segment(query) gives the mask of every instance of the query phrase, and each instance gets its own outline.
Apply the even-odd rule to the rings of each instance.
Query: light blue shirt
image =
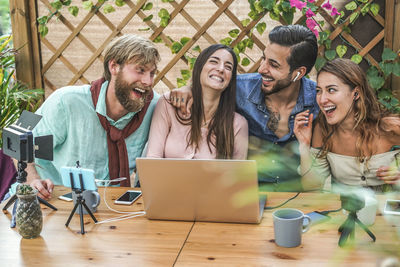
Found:
[[[39,165],[43,168],[35,167],[42,179],[50,179],[57,185],[63,184],[60,174],[60,168],[66,166],[71,167],[75,167],[78,160],[81,167],[94,170],[96,179],[109,180],[107,136],[106,132],[103,128],[96,113],[97,112],[107,118],[111,125],[119,129],[123,129],[129,122],[136,113],[130,112],[116,121],[108,117],[106,113],[106,95],[108,83],[106,80],[102,85],[97,104],[96,109],[94,109],[90,89],[90,85],[76,86],[68,86],[55,91],[43,104],[36,113],[43,116],[43,117],[33,131],[33,136],[53,135],[54,161],[49,161],[35,158],[35,163]],[[127,148],[130,172],[131,174],[136,166],[135,161],[136,157],[140,157],[148,137],[152,114],[158,99],[159,95],[154,92],[154,97],[139,128],[127,138],[125,140]]]

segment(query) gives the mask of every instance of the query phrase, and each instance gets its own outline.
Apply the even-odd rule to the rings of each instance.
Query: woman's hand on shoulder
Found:
[[[176,89],[172,90],[170,93],[170,97],[169,99],[171,104],[176,108],[185,116],[189,115],[190,113],[191,107],[193,103],[192,93],[190,87],[191,86],[183,86],[183,87]]]

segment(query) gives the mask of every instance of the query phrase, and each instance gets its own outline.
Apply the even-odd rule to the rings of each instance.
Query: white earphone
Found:
[[[300,74],[300,72],[297,72],[297,74],[295,78],[294,77],[293,82],[295,82],[299,76]]]

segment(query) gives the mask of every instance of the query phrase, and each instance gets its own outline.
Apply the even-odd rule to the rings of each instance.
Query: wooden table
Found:
[[[359,229],[356,233],[356,244],[345,249],[337,247],[338,237],[337,228],[347,217],[341,212],[334,213],[330,221],[323,224],[313,226],[303,237],[302,245],[296,248],[282,248],[275,245],[273,232],[272,211],[265,211],[261,224],[257,225],[217,223],[161,221],[147,220],[144,216],[116,222],[95,225],[89,215],[85,215],[85,235],[80,234],[79,214],[74,216],[68,228],[64,225],[73,207],[72,203],[58,200],[57,196],[66,193],[68,189],[57,186],[51,201],[59,210],[53,211],[46,207],[42,208],[44,218],[43,229],[40,237],[32,240],[22,239],[16,230],[9,228],[10,214],[0,214],[0,266],[122,266],[198,266],[202,265],[223,266],[306,266],[319,266],[375,266],[387,257],[400,257],[399,235],[400,231],[399,217],[386,218],[379,213],[375,224],[370,228],[378,238],[376,243],[371,242],[368,235]],[[331,194],[303,193],[284,206],[301,209],[305,213],[315,210],[336,209],[340,207],[339,197]],[[113,201],[127,189],[125,188],[107,188],[106,199],[111,207],[123,211],[143,211],[142,198],[131,206],[113,205]],[[100,221],[118,216],[104,205],[103,188],[99,188],[103,200],[94,216]],[[282,202],[295,194],[291,193],[268,193],[268,206],[273,206]]]

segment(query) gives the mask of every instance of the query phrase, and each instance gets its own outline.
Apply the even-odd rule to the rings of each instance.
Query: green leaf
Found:
[[[244,52],[246,48],[246,41],[243,40],[239,42],[236,46],[238,49],[240,53]]]
[[[72,0],[65,0],[61,3],[65,6],[69,6],[71,4]]]
[[[379,12],[380,8],[379,4],[375,3],[371,4],[370,11],[374,14],[372,15],[377,16]]]
[[[226,37],[226,38],[220,40],[220,43],[224,45],[229,46],[231,44],[232,40],[230,37]]]
[[[191,75],[191,72],[188,70],[181,70],[181,73],[182,77],[185,81],[190,79]]]
[[[266,28],[266,23],[264,22],[260,22],[262,23],[258,23],[256,26],[256,29],[261,36],[264,32]]]
[[[245,43],[246,47],[249,47],[247,48],[252,49],[254,44],[254,41],[252,39],[248,38],[246,40],[245,38]]]
[[[390,62],[380,62],[379,65],[381,68],[382,72],[383,72],[385,77],[389,76],[392,73],[394,64]]]
[[[355,12],[350,15],[350,19],[349,19],[351,24],[354,24],[355,20],[358,18],[359,14],[359,12]]]
[[[48,19],[48,17],[46,16],[40,16],[42,17],[38,17],[37,20],[39,24],[46,24]]]
[[[181,43],[177,42],[173,42],[172,47],[171,45],[171,50],[173,54],[174,54],[178,53],[181,49],[183,47]]]
[[[146,4],[142,6],[142,10],[145,10],[143,11],[147,10],[151,10],[153,7],[153,3],[149,2],[150,3],[146,3]]]
[[[289,2],[287,1],[282,1],[281,0],[280,5],[283,11],[288,12],[292,10],[292,8]],[[293,15],[293,12],[292,13]]]
[[[382,54],[382,60],[385,61],[395,60],[397,58],[397,54],[390,49],[388,48],[384,48],[384,50]]]
[[[342,17],[343,19],[344,14],[345,15],[344,11],[340,11],[339,13],[341,14],[337,16],[334,22],[334,24],[337,24]]]
[[[233,29],[228,32],[229,36],[233,37],[231,38],[236,38],[238,35],[240,31],[238,30],[240,29]]]
[[[152,41],[155,43],[161,43],[162,42],[162,38],[159,36],[158,36]]]
[[[357,7],[357,5],[355,1],[353,1],[345,5],[345,9],[351,11],[356,9]]]
[[[354,54],[351,58],[351,59],[354,63],[358,64],[362,61],[363,57],[362,56],[358,54]]]
[[[177,87],[179,88],[186,85],[186,81],[180,78],[177,78]]]
[[[79,9],[77,6],[72,6],[68,7],[68,9],[69,13],[76,17],[78,15]]]
[[[47,35],[48,31],[48,27],[46,25],[40,24],[38,28],[39,32],[41,36],[41,37],[45,37]]]
[[[292,24],[294,16],[294,13],[289,11],[290,12],[284,11],[282,14],[282,16],[286,22],[288,24]]]
[[[182,37],[180,40],[180,42],[182,45],[183,46],[191,40],[191,38],[187,37]]]
[[[351,31],[350,27],[346,26],[343,26],[342,31],[343,29],[343,32],[350,34],[351,32]]]
[[[190,70],[193,70],[194,65],[196,61],[196,58],[194,57],[192,58],[188,57],[190,58],[186,58],[188,59],[189,67]]]
[[[331,39],[328,39],[324,41],[324,44],[327,49],[331,49],[331,45],[332,41]]]
[[[199,45],[197,45],[193,48],[192,49],[192,50],[200,53],[201,51],[201,49]]]
[[[170,15],[168,11],[164,8],[163,8],[158,12],[158,16],[162,19],[168,19],[168,20],[170,19]]]
[[[139,28],[138,31],[144,32],[145,31],[149,31],[150,29],[150,27],[146,27],[148,28]]]
[[[262,6],[261,2],[255,2],[254,5],[255,11],[258,13],[256,14],[261,13],[264,11],[264,7]]]
[[[252,20],[256,20],[257,19],[259,14],[258,13],[257,11],[253,10],[249,12],[248,15]]]
[[[269,11],[271,11],[274,7],[276,3],[276,0],[261,0],[260,2],[261,6]]]
[[[173,2],[175,0],[162,0],[163,3]]]
[[[361,10],[360,10],[362,15],[365,16],[365,14],[367,14],[369,12],[370,8],[370,4],[366,4],[366,6],[365,4]]]
[[[378,95],[379,98],[383,99],[387,99],[392,97],[392,93],[389,90],[385,89],[381,89],[383,90],[379,90]]]
[[[269,15],[271,19],[278,21],[280,20],[280,18],[279,14],[277,14],[273,12],[269,12]]]
[[[250,24],[250,19],[248,18],[243,20],[242,19],[241,23],[243,26],[244,27],[248,26],[249,22]]]
[[[124,5],[125,5],[125,1],[123,0],[115,0],[115,2],[116,6],[121,7]]]
[[[147,21],[151,20],[153,18],[153,14],[152,14],[148,16],[143,19],[144,22]]]
[[[347,50],[347,46],[343,45],[339,45],[336,47],[336,51],[339,57],[341,58],[346,54]]]
[[[240,65],[247,66],[250,64],[250,60],[246,57],[242,59],[241,63],[242,64]]]
[[[329,30],[325,30],[321,32],[320,31],[320,35],[319,37],[321,41],[327,40],[328,39],[331,32]]]
[[[317,57],[315,64],[315,69],[318,71],[320,71],[322,67],[326,64],[327,60],[323,57],[319,57],[321,56]]]
[[[115,8],[111,5],[109,4],[105,4],[103,8],[104,13],[106,14],[110,13],[115,12]]]
[[[333,60],[336,56],[336,51],[334,50],[326,50],[325,52],[325,56],[329,61]]]
[[[393,74],[397,76],[400,76],[400,61],[398,61],[394,63],[393,68]]]
[[[160,20],[160,26],[162,27],[166,27],[168,25],[169,21],[169,19],[163,18]]]
[[[57,0],[50,3],[50,4],[53,8],[57,10],[57,11],[62,8],[62,2],[59,0]]]
[[[91,1],[86,1],[82,2],[82,7],[86,10],[90,10],[93,6],[93,2]]]
[[[385,81],[383,77],[381,77],[378,70],[375,66],[371,66],[367,71],[367,79],[372,88],[373,88],[376,90],[380,89],[384,84]]]

